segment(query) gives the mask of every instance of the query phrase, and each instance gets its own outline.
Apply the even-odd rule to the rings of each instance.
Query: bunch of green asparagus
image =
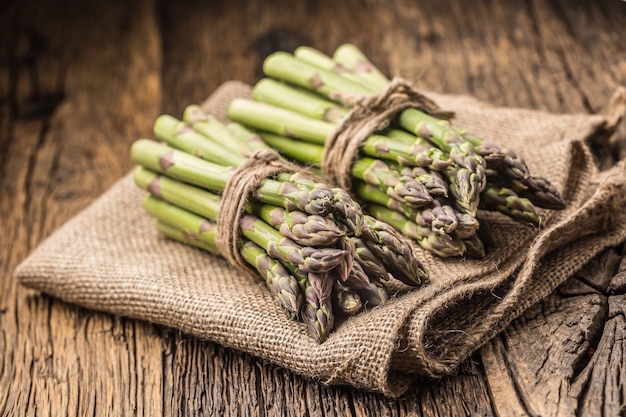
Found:
[[[547,179],[532,176],[525,162],[511,150],[490,144],[455,127],[447,120],[439,119],[415,108],[409,108],[400,112],[387,127],[373,133],[362,143],[351,167],[352,192],[364,203],[369,214],[389,224],[416,241],[425,249],[441,257],[461,256],[480,257],[485,256],[485,245],[479,236],[478,209],[498,211],[521,223],[536,227],[540,227],[541,219],[535,207],[561,210],[565,205],[558,191]],[[354,45],[342,45],[331,58],[312,48],[300,47],[292,54],[279,52],[269,56],[264,63],[264,70],[268,78],[258,81],[253,90],[254,100],[237,99],[229,106],[228,117],[255,131],[270,145],[291,159],[314,166],[320,164],[327,139],[347,115],[353,103],[345,97],[365,97],[385,90],[390,82]]]
[[[241,257],[260,274],[288,317],[304,321],[314,339],[322,343],[333,327],[335,314],[352,315],[366,309],[383,304],[389,297],[382,282],[392,277],[412,286],[420,286],[428,282],[428,273],[415,257],[410,244],[391,227],[363,213],[360,206],[343,190],[330,187],[303,174],[284,172],[263,180],[246,202],[244,215],[239,225]],[[156,228],[167,237],[219,255],[216,219],[219,215],[224,188],[235,170],[256,151],[270,148],[243,126],[233,123],[226,126],[194,104],[186,109],[183,121],[167,115],[158,117],[154,125],[154,134],[161,142],[141,138],[132,145],[131,157],[139,166],[134,172],[135,183],[149,193],[142,203],[147,212],[156,219]]]

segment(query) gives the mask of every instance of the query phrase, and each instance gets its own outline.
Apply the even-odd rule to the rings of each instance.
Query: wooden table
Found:
[[[20,287],[11,272],[39,242],[90,203],[133,167],[127,151],[132,140],[150,134],[154,117],[163,112],[179,115],[187,104],[201,101],[225,80],[236,79],[252,83],[260,77],[262,57],[277,49],[290,50],[304,43],[330,53],[342,42],[355,42],[388,73],[420,78],[421,85],[438,92],[470,94],[498,105],[530,107],[555,112],[601,112],[615,88],[626,83],[626,3],[620,0],[495,2],[491,1],[289,1],[255,2],[239,0],[166,2],[150,1],[82,1],[70,7],[61,2],[24,0],[4,3],[0,17],[0,402],[0,415],[275,415],[279,416],[518,415],[617,415],[626,413],[626,327],[624,303],[626,266],[622,246],[605,252],[548,298],[531,309],[468,361],[454,375],[435,381],[419,381],[409,396],[399,401],[345,387],[326,387],[249,356],[154,325],[83,309]],[[601,155],[601,162],[626,155],[624,125],[617,138],[614,155]]]

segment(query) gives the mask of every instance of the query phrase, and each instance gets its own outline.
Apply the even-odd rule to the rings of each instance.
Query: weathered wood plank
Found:
[[[624,295],[608,295],[605,290],[616,274],[622,255],[613,250],[607,250],[545,300],[529,310],[511,325],[481,351],[490,386],[496,388],[495,401],[500,415],[519,415],[523,412],[533,415],[619,415],[622,405],[618,392],[624,387],[623,380],[624,358],[623,354],[624,318],[623,310]]]
[[[12,270],[41,240],[96,198],[131,167],[127,149],[133,138],[149,128],[158,110],[160,63],[158,38],[151,3],[144,1],[132,5],[85,2],[76,7],[62,7],[48,2],[25,2],[10,5],[0,18],[2,26],[2,120],[0,158],[3,162],[0,180],[1,243],[0,314],[0,415],[160,414],[161,410],[160,336],[153,326],[83,310],[19,287],[12,276]]]

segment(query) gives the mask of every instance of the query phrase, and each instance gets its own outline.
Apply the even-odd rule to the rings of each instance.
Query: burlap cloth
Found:
[[[456,112],[455,123],[492,143],[511,147],[525,158],[532,172],[549,178],[559,187],[567,201],[567,209],[557,212],[544,212],[545,226],[540,230],[518,225],[498,214],[481,214],[482,220],[489,222],[495,245],[484,260],[437,260],[420,250],[421,261],[431,270],[432,284],[425,288],[398,295],[386,305],[338,324],[326,342],[318,345],[308,335],[304,324],[287,320],[258,276],[241,274],[222,259],[161,237],[140,205],[144,193],[135,187],[129,175],[122,179],[94,203],[51,235],[15,271],[22,284],[80,306],[165,325],[251,354],[295,372],[331,384],[348,384],[394,397],[406,393],[416,375],[439,376],[453,371],[461,362],[528,308],[573,274],[601,250],[626,239],[626,181],[621,163],[609,173],[597,173],[586,141],[592,137],[608,137],[624,113],[626,93],[621,89],[614,97],[607,115],[555,115],[532,110],[494,108],[469,97],[430,95],[442,108]],[[234,97],[250,95],[250,87],[231,81],[219,88],[203,106],[223,119],[227,105]]]

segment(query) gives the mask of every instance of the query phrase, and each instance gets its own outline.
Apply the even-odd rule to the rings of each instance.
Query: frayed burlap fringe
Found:
[[[453,371],[457,366],[526,309],[544,297],[605,248],[626,240],[626,177],[623,163],[604,173],[597,173],[586,141],[593,137],[597,147],[601,136],[606,142],[626,111],[626,89],[615,95],[607,115],[557,115],[529,110],[492,107],[468,97],[427,94],[434,102],[455,112],[454,123],[489,142],[517,150],[535,174],[547,177],[558,187],[568,204],[564,211],[543,213],[545,228],[534,229],[517,224],[497,213],[480,213],[481,222],[489,224],[495,244],[483,260],[450,259],[442,260],[418,250],[419,259],[431,272],[431,284],[417,291],[402,290],[387,304],[339,324],[325,342],[317,345],[308,335],[306,325],[286,319],[262,280],[254,274],[241,274],[221,258],[160,237],[140,205],[144,193],[135,186],[129,174],[94,203],[55,232],[20,265],[15,273],[23,284],[56,297],[90,308],[158,323],[248,353],[301,374],[331,384],[348,384],[394,397],[407,393],[416,375],[439,376]],[[229,102],[236,97],[249,97],[251,88],[240,83],[226,83],[204,104],[205,109],[223,120]]]

